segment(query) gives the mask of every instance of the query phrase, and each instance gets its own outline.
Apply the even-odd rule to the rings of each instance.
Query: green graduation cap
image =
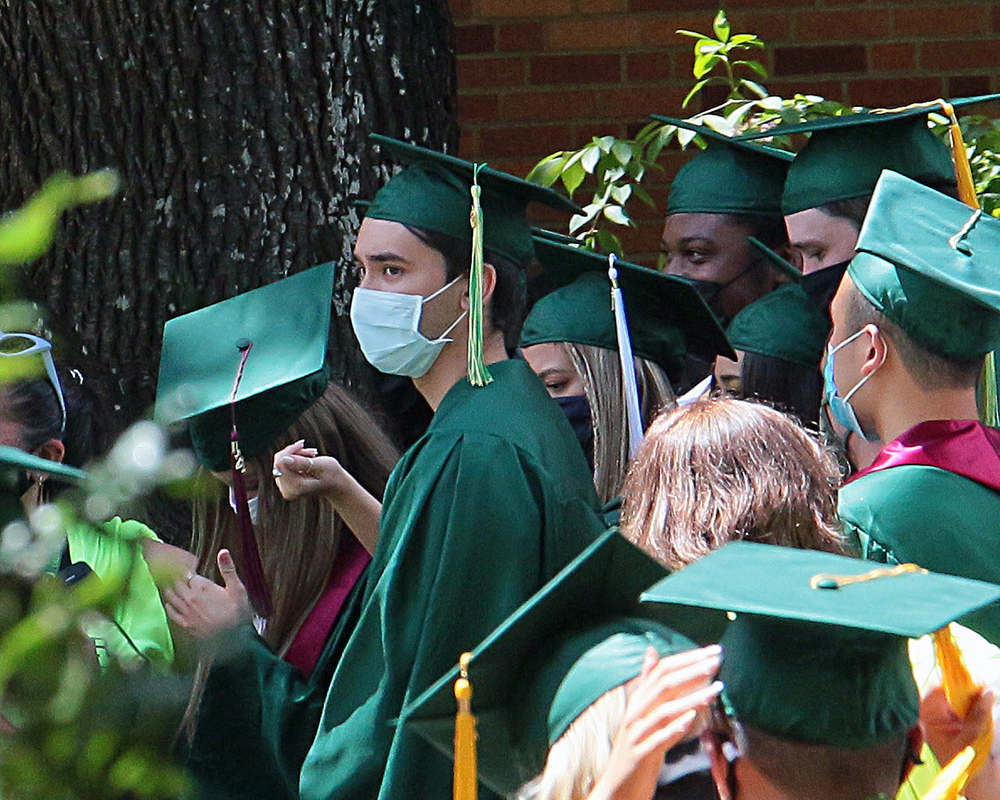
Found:
[[[928,127],[928,114],[942,111],[942,100],[894,109],[867,109],[859,113],[813,120],[791,125],[779,125],[766,130],[740,135],[740,139],[747,140],[780,135],[811,134],[807,143],[798,153],[788,171],[782,202],[783,214],[788,215],[836,201],[870,195],[883,168],[892,170],[925,184],[937,187],[956,184],[950,150]],[[1000,93],[948,101],[955,109],[1000,98]]]
[[[579,715],[600,696],[638,675],[649,646],[664,656],[694,648],[694,643],[660,623],[643,617],[637,601],[639,593],[665,574],[664,568],[613,531],[608,531],[518,609],[473,651],[467,670],[472,687],[472,710],[477,718],[479,779],[499,794],[508,795],[542,772],[549,748]],[[460,673],[457,666],[403,710],[401,721],[449,757],[453,756],[456,703],[452,688]]]
[[[736,315],[727,329],[727,336],[734,349],[780,359],[794,363],[818,368],[831,327],[829,317],[811,301],[799,284],[785,284],[747,306]]]
[[[696,155],[679,170],[670,187],[666,216],[681,213],[744,214],[781,214],[781,197],[787,171],[794,154],[783,150],[752,144],[720,133],[706,126],[675,118],[652,115],[656,120],[697,132],[706,142],[706,148]]]
[[[241,452],[246,458],[265,451],[323,392],[327,384],[326,352],[330,325],[334,267],[331,262],[168,321],[165,325],[157,391],[155,417],[165,424],[189,419],[192,445],[198,460],[214,472],[230,469],[231,397],[244,352],[249,345],[236,397],[236,416]]]
[[[720,325],[703,300],[687,281],[660,272],[619,260],[615,264],[626,308],[633,353],[657,364],[673,375],[688,352],[711,362],[718,354],[732,359],[734,354]],[[535,304],[524,323],[520,343],[522,347],[549,342],[573,342],[617,351],[616,325],[610,298],[611,285],[608,276],[608,258],[587,248],[570,246],[542,235],[535,238],[535,249],[551,291]]]
[[[996,270],[1000,255],[1000,220],[893,172],[885,171],[879,180],[857,243],[857,253],[846,271],[862,294],[914,341],[928,351],[955,359],[972,360],[1000,347],[1000,279]]]
[[[378,144],[383,155],[409,165],[397,174],[379,191],[365,212],[365,218],[386,220],[447,235],[462,241],[472,242],[470,219],[471,198],[470,191],[477,165],[456,157],[373,133],[369,139]],[[525,209],[530,202],[537,202],[568,213],[582,213],[579,206],[556,191],[481,165],[477,173],[484,221],[484,248],[505,256],[521,267],[533,259],[531,233]]]
[[[821,552],[737,541],[717,550],[656,584],[642,595],[643,603],[660,609],[660,618],[698,640],[721,641],[726,655],[720,677],[725,682],[728,699],[741,722],[775,736],[796,742],[856,749],[868,748],[907,731],[917,723],[919,701],[908,658],[906,639],[920,637],[1000,598],[1000,585],[926,572],[910,564],[887,569],[866,561]]]

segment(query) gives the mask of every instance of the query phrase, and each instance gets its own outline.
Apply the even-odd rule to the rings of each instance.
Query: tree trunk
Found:
[[[352,201],[371,197],[388,174],[373,155],[366,136],[375,131],[451,151],[457,144],[454,57],[447,0],[259,0],[253,3],[182,0],[6,0],[0,22],[0,209],[16,207],[58,168],[77,173],[108,166],[121,172],[123,190],[116,199],[69,213],[50,255],[24,271],[23,293],[45,306],[61,360],[71,366],[87,363],[83,371],[103,387],[116,432],[148,411],[154,398],[162,325],[170,318],[329,260],[347,267],[358,217]],[[352,276],[346,267],[338,272],[331,346],[336,375],[361,389],[368,385],[369,370],[357,350],[344,313]],[[153,516],[169,537],[183,539],[184,512],[165,504]]]
[[[50,309],[50,325],[72,361],[74,341],[111,374],[110,398],[120,427],[147,411],[154,395],[162,325],[167,319],[329,260],[348,265],[358,218],[352,200],[371,197],[384,179],[366,138],[374,131],[452,150],[456,144],[454,62],[446,0],[271,0],[207,3],[184,0],[7,0],[0,18],[0,197],[3,209],[18,205],[56,168],[77,173],[110,165],[120,171],[124,189],[117,199],[71,213],[49,256],[25,272],[24,292]],[[364,371],[343,318],[330,334],[340,376],[355,382]],[[336,309],[342,314],[351,275],[346,268],[338,271]]]

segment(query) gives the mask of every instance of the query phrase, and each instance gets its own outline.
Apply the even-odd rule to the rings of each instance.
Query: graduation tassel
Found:
[[[955,641],[949,625],[936,631],[934,635],[935,658],[942,675],[942,686],[949,704],[957,715],[963,718],[968,715],[982,688],[974,682],[967,668],[960,649]],[[976,774],[986,761],[992,748],[993,734],[993,715],[989,715],[986,723],[977,735],[971,746],[975,752],[975,756],[965,773],[966,780]]]
[[[484,278],[483,231],[483,215],[480,202],[481,188],[478,183],[478,173],[484,164],[476,164],[473,170],[473,180],[471,188],[472,205],[470,215],[470,223],[472,231],[472,250],[469,282],[470,290],[469,331],[468,335],[467,366],[468,379],[473,386],[480,387],[491,383],[493,379],[485,363],[483,348],[483,282]]]
[[[633,459],[644,435],[635,370],[635,366],[623,295],[617,283],[616,255],[612,253],[608,257],[609,268],[608,273],[611,284],[611,299],[615,320],[616,334],[620,359],[629,435],[629,458]]]
[[[969,767],[976,756],[976,751],[971,745],[961,751],[936,775],[925,793],[921,796],[920,800],[959,800],[969,777]]]
[[[457,710],[455,722],[453,789],[453,800],[477,800],[477,780],[476,721],[471,709],[472,687],[468,677],[468,669],[471,653],[466,652],[459,659],[460,676],[454,684],[454,693],[457,703]]]
[[[240,564],[242,568],[242,578],[247,590],[250,602],[257,614],[266,619],[273,613],[272,599],[265,578],[249,508],[248,499],[244,477],[245,465],[239,446],[239,439],[236,418],[236,397],[249,353],[252,347],[252,342],[242,340],[237,346],[242,354],[230,398],[231,426],[231,471],[233,483],[233,490],[241,534],[240,541]]]
[[[968,206],[978,209],[980,205],[976,191],[966,148],[957,117],[951,104],[940,99],[941,108],[949,120],[950,143],[959,199]],[[986,355],[981,376],[980,409],[980,419],[984,424],[994,427],[1000,427],[1000,404],[997,392],[997,359],[995,351]]]

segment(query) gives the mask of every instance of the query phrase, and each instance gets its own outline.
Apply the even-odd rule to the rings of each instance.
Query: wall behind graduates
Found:
[[[543,156],[557,150],[582,147],[595,134],[633,135],[652,112],[686,117],[699,109],[680,105],[691,84],[692,40],[674,34],[679,27],[708,32],[718,4],[715,0],[448,0],[455,23],[462,156],[523,175]],[[766,84],[775,93],[813,92],[854,105],[889,106],[941,97],[973,95],[1000,90],[1000,5],[990,0],[927,2],[920,0],[733,0],[725,4],[735,31],[755,33],[769,45],[763,59],[772,77]],[[634,200],[630,208],[641,224],[624,236],[627,251],[650,265],[655,262],[667,183],[688,156],[674,151],[660,158],[666,172],[649,185],[658,208],[652,211]]]

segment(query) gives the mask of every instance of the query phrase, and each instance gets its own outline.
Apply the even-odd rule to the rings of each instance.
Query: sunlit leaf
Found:
[[[634,225],[621,206],[609,205],[604,208],[603,213],[606,218],[612,222],[619,225],[628,226]]]
[[[562,181],[568,193],[572,196],[582,183],[586,176],[586,172],[581,162],[578,161],[565,168],[562,173]]]
[[[596,144],[589,145],[581,151],[581,157],[580,161],[582,168],[588,173],[593,174],[601,157],[602,152]]]
[[[713,30],[718,39],[724,41],[728,41],[731,32],[731,28],[726,15],[724,9],[720,9],[717,14],[713,22]]]
[[[560,177],[567,159],[564,153],[558,153],[550,156],[537,163],[527,175],[526,180],[546,187],[551,187]]]

